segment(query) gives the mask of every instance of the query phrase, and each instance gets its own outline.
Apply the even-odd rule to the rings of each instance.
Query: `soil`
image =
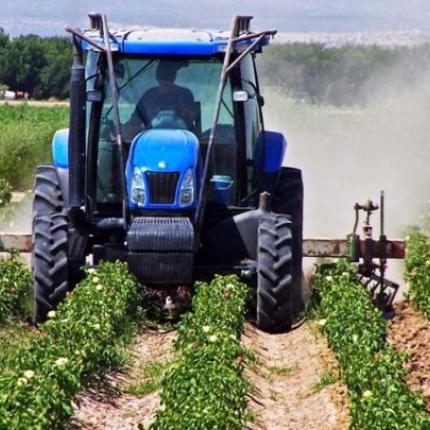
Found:
[[[423,396],[428,404],[430,401],[430,324],[425,316],[412,308],[411,304],[407,301],[399,302],[395,307],[395,316],[389,325],[389,330],[388,341],[396,350],[409,352],[410,357],[405,364],[409,371],[407,379],[407,384],[411,390]]]
[[[246,375],[254,385],[254,392],[250,399],[250,409],[256,416],[255,422],[249,427],[254,430],[321,430],[343,430],[347,429],[349,418],[346,387],[339,381],[335,360],[327,345],[325,340],[311,323],[306,323],[289,333],[277,335],[266,334],[247,324],[243,338],[243,344],[255,352],[257,359],[256,363],[246,367]],[[322,382],[328,378],[330,383]]]
[[[132,347],[130,363],[125,372],[110,372],[102,378],[93,382],[89,388],[76,399],[75,412],[68,429],[97,430],[122,430],[147,429],[152,421],[159,406],[159,390],[143,395],[133,395],[128,393],[128,387],[141,383],[143,370],[149,363],[164,362],[169,360],[175,333],[173,332],[164,333],[156,331],[147,331],[138,335]]]

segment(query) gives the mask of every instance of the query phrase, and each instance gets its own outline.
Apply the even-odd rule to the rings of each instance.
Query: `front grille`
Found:
[[[176,190],[178,181],[180,176],[179,172],[170,172],[166,173],[152,172],[146,172],[146,179],[149,189],[149,199],[152,204],[173,204],[175,201]]]

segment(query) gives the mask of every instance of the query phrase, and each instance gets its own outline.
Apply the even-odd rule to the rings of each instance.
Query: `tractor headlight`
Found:
[[[192,169],[188,169],[185,174],[180,188],[179,197],[179,202],[180,206],[189,206],[194,200],[194,173]]]
[[[135,167],[133,172],[133,176],[131,192],[131,200],[135,203],[141,206],[145,205],[146,200],[146,196],[145,185],[143,178],[143,174],[139,168]]]

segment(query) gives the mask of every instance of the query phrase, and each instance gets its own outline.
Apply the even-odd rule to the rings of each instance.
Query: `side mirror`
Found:
[[[234,102],[245,102],[249,100],[249,95],[246,91],[238,90],[233,92],[233,98]]]

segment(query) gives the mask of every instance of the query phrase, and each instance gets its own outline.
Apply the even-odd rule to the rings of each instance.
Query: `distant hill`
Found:
[[[359,32],[414,29],[423,30],[430,30],[430,2],[426,0],[363,0],[359,2],[340,0],[291,0],[287,2],[282,0],[216,0],[159,0],[155,1],[135,0],[63,0],[0,0],[0,27],[13,36],[21,34],[59,35],[64,34],[65,25],[87,26],[86,12],[103,9],[114,23],[132,25],[209,28],[220,29],[229,27],[230,17],[235,14],[250,14],[255,16],[255,28],[275,28],[283,32]]]

